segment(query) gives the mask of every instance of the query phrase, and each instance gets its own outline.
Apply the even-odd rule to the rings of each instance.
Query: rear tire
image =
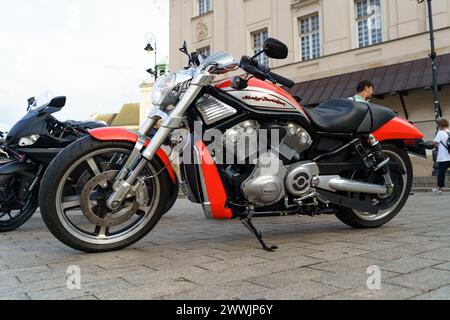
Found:
[[[165,211],[170,192],[168,174],[160,160],[156,158],[149,162],[148,166],[152,171],[157,173],[162,172],[157,177],[152,179],[155,186],[156,203],[150,204],[153,210],[145,216],[142,217],[144,225],[135,230],[127,237],[116,242],[113,240],[107,243],[100,238],[96,239],[91,239],[82,235],[77,235],[77,228],[72,228],[69,222],[62,218],[58,196],[61,182],[64,178],[67,172],[81,159],[95,152],[101,152],[102,150],[125,149],[131,152],[135,144],[124,142],[104,142],[98,141],[89,136],[74,143],[69,146],[55,158],[48,168],[43,178],[39,196],[39,202],[43,219],[50,232],[60,241],[74,249],[91,253],[106,252],[119,250],[134,244],[148,234],[156,225]],[[92,226],[96,227],[94,223]]]
[[[393,207],[385,213],[378,214],[378,216],[360,212],[354,209],[339,207],[336,215],[338,219],[350,227],[358,229],[375,228],[382,226],[389,222],[396,217],[403,208],[409,197],[411,191],[413,179],[413,170],[410,158],[407,152],[397,146],[391,144],[383,145],[383,150],[387,156],[391,158],[391,162],[401,165],[406,173],[403,180],[404,185],[401,195]]]

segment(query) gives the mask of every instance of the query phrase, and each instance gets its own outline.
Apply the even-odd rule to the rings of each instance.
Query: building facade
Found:
[[[375,82],[377,97],[372,101],[391,107],[403,117],[415,122],[429,139],[434,133],[434,111],[431,84],[431,66],[427,58],[430,52],[426,1],[420,4],[413,0],[198,0],[171,0],[170,7],[170,46],[171,71],[186,66],[186,58],[177,50],[185,39],[190,50],[207,54],[221,50],[229,51],[237,60],[244,54],[249,55],[259,50],[267,37],[274,37],[286,43],[290,50],[287,60],[269,60],[264,56],[260,56],[260,61],[268,64],[274,71],[292,79],[299,84],[290,92],[302,98],[303,105],[314,105],[332,97],[353,95],[358,80],[367,79]],[[450,118],[450,19],[450,0],[433,0],[433,15],[439,66],[440,94],[444,117]]]
[[[269,60],[263,55],[259,57],[260,62],[267,64],[276,72],[295,81],[297,85],[289,92],[302,98],[302,104],[313,106],[333,97],[347,97],[354,94],[358,81],[371,80],[375,85],[376,97],[371,101],[390,107],[402,117],[414,122],[425,133],[425,139],[431,139],[435,132],[433,95],[430,89],[432,83],[431,64],[428,57],[430,50],[427,3],[414,0],[178,0],[171,0],[170,7],[170,70],[176,70],[186,66],[186,58],[178,50],[182,42],[186,41],[189,49],[207,55],[224,49],[238,59],[243,55],[251,55],[259,50],[267,37],[277,38],[289,46],[289,57],[285,60]],[[433,14],[439,72],[438,77],[443,116],[450,119],[450,0],[433,0]],[[415,165],[420,175],[428,175],[431,171],[430,162]]]

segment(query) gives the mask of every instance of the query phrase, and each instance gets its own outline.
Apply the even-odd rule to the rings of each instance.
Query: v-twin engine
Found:
[[[272,152],[268,152],[267,154],[263,155],[258,159],[258,163],[255,169],[248,179],[242,184],[242,192],[250,203],[256,206],[266,206],[274,204],[278,202],[288,195],[297,198],[303,198],[311,194],[315,193],[315,189],[319,182],[319,169],[316,163],[309,161],[302,162],[286,167],[280,159]]]

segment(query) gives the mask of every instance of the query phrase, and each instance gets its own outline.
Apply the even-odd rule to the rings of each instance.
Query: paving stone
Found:
[[[407,273],[415,271],[439,264],[436,260],[422,258],[415,256],[410,257],[405,257],[390,261],[380,265],[380,267],[384,270],[400,273]]]
[[[0,300],[4,300],[2,301],[9,300],[30,300],[30,298],[24,293],[11,293],[13,294],[1,295],[0,296]]]
[[[319,259],[331,261],[343,259],[354,256],[365,254],[370,252],[366,250],[360,250],[352,248],[341,248],[339,249],[332,249],[321,252],[308,255],[310,257],[318,258]]]
[[[20,230],[0,235],[0,299],[253,299],[449,299],[450,271],[450,217],[447,206],[450,201],[450,195],[443,195],[438,203],[432,195],[417,194],[410,199],[402,213],[387,225],[378,229],[355,230],[343,225],[335,216],[269,218],[255,219],[255,223],[269,243],[279,244],[280,249],[272,253],[262,250],[257,241],[238,220],[226,221],[205,220],[199,206],[180,200],[149,235],[136,244],[122,251],[100,254],[84,254],[67,247],[56,240],[45,228],[38,213]],[[68,290],[66,286],[66,272],[69,264],[81,267],[82,290]],[[378,291],[367,290],[367,268],[373,265],[381,267],[382,289]]]
[[[306,280],[316,279],[321,277],[328,272],[316,270],[308,268],[298,268],[295,269],[273,273],[267,275],[249,278],[245,281],[264,287],[269,288],[277,288],[284,287],[290,284],[294,283],[298,283],[302,282]]]
[[[435,269],[427,268],[421,270],[409,273],[388,279],[386,281],[391,284],[398,285],[404,287],[422,290],[431,290],[439,288],[444,286],[450,284],[450,271],[439,270]]]
[[[147,300],[161,298],[162,296],[173,295],[185,291],[192,290],[198,288],[198,285],[191,282],[183,281],[169,281],[165,280],[160,282],[159,282],[157,286],[146,284],[148,285],[135,286],[127,288],[110,290],[109,292],[102,292],[96,293],[96,297],[100,299],[117,300]]]
[[[320,298],[320,300],[402,300],[410,298],[416,296],[422,292],[419,290],[411,289],[382,283],[380,290],[370,290],[366,288],[362,288],[352,289],[341,291]]]
[[[443,261],[450,261],[450,246],[446,246],[446,247],[441,248],[422,253],[416,256],[419,257],[433,259]]]
[[[307,280],[300,283],[296,283],[290,284],[281,288],[278,288],[271,290],[264,294],[264,298],[268,300],[303,300],[316,299],[323,296],[342,291],[342,289],[327,285],[325,285],[311,281]]]
[[[33,291],[28,292],[27,294],[31,299],[36,300],[59,300],[75,298],[94,294],[96,295],[101,293],[105,294],[109,294],[126,288],[130,288],[132,286],[124,280],[119,278],[111,279],[106,281],[92,282],[86,283],[82,281],[80,290],[70,290],[65,286],[50,289],[40,290],[37,288]]]
[[[447,263],[438,264],[433,266],[433,268],[438,269],[450,271],[450,262],[445,262]]]
[[[373,259],[377,259],[382,260],[389,261],[401,258],[405,256],[412,256],[421,252],[415,248],[408,248],[404,246],[403,246],[392,248],[388,250],[380,250],[374,251],[361,255],[363,257]]]
[[[328,261],[319,263],[309,266],[309,268],[326,271],[333,273],[344,273],[349,271],[347,270],[367,270],[368,267],[374,265],[378,266],[382,266],[384,262],[383,260],[379,260],[375,259],[367,258],[360,256],[355,256],[336,261]]]
[[[447,286],[440,288],[429,292],[418,295],[413,298],[415,300],[450,300],[450,286]]]

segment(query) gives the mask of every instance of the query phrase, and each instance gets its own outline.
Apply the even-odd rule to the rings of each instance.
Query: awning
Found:
[[[307,106],[312,105],[316,105],[332,98],[346,98],[354,95],[358,83],[363,80],[370,80],[375,86],[375,93],[378,95],[404,91],[420,88],[432,87],[432,70],[430,58],[425,58],[417,60],[365,70],[310,81],[298,83],[289,91],[292,95],[302,97],[301,104]],[[437,57],[438,75],[438,85],[450,84],[450,54],[446,54]]]

